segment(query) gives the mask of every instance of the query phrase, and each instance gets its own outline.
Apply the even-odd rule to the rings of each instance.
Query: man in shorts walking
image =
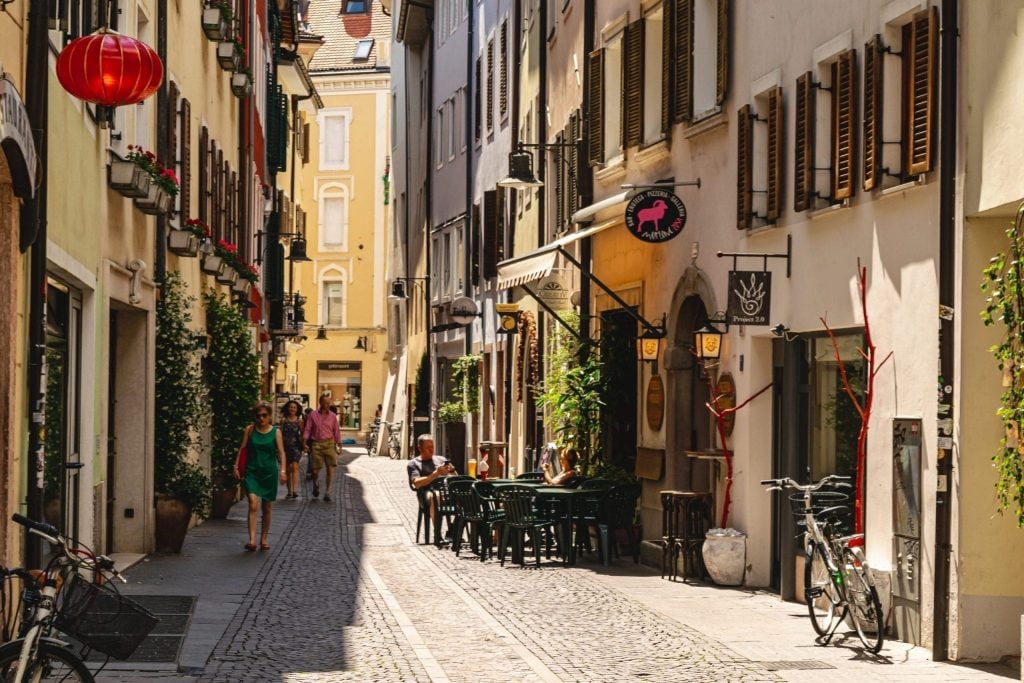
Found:
[[[331,502],[330,492],[333,480],[333,472],[336,465],[341,442],[340,427],[337,417],[330,409],[331,398],[329,394],[322,394],[319,399],[319,410],[310,413],[307,418],[303,438],[312,442],[310,457],[313,476],[313,498],[319,498],[319,471],[326,467],[324,502]]]

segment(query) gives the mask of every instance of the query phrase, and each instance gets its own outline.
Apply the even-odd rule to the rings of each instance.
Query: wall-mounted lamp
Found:
[[[411,277],[396,277],[392,283],[390,298],[402,299],[407,298],[407,291],[408,285],[417,281],[421,281],[425,283],[429,278],[425,277],[421,278]]]
[[[320,340],[322,341],[328,339],[327,332],[326,328],[322,324],[317,330],[316,340]]]
[[[705,326],[694,332],[695,353],[700,360],[718,360],[720,357],[723,333],[712,326],[708,322]]]
[[[312,260],[307,255],[307,242],[304,236],[299,235],[292,240],[288,258],[289,261],[294,262],[308,262]]]
[[[651,332],[646,332],[637,339],[637,360],[642,361],[656,362],[660,354],[660,346],[664,335],[656,335]]]
[[[535,177],[533,169],[533,153],[520,149],[509,154],[509,176],[497,182],[498,187],[506,187],[514,189],[528,189],[536,187],[541,187],[545,184]]]
[[[359,336],[356,344],[354,348],[357,350],[368,351],[368,336]]]

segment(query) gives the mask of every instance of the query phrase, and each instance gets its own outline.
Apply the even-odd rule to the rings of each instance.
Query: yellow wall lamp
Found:
[[[644,332],[637,337],[636,345],[637,357],[637,361],[644,361],[653,363],[652,371],[654,375],[658,374],[658,369],[657,362],[660,355],[662,341],[666,336],[666,331],[665,324],[666,316],[662,315],[661,321],[653,325],[644,324]]]

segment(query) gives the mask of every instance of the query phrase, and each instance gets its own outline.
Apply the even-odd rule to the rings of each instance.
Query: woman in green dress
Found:
[[[261,402],[255,406],[255,424],[247,428],[242,445],[239,449],[234,466],[234,477],[243,481],[248,498],[248,529],[249,541],[244,547],[246,551],[255,551],[257,547],[255,541],[257,515],[262,505],[262,525],[259,546],[261,550],[269,550],[268,539],[272,513],[272,503],[277,498],[278,484],[286,481],[286,462],[282,434],[270,421],[272,409],[269,403]],[[244,478],[239,471],[239,456],[247,445],[248,452]]]

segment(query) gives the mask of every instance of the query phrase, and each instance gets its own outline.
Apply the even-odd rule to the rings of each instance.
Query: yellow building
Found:
[[[310,32],[323,38],[309,62],[309,72],[324,107],[308,120],[308,155],[299,184],[305,216],[308,262],[293,263],[293,289],[305,297],[306,341],[291,347],[284,376],[284,392],[303,396],[313,405],[320,393],[329,392],[337,407],[345,440],[360,441],[383,398],[386,370],[384,359],[386,349],[384,264],[387,249],[390,100],[390,20],[376,3],[352,3],[351,13],[348,2],[313,3],[305,20]]]

